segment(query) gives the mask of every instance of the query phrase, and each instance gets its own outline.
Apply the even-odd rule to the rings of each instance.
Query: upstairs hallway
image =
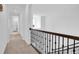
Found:
[[[4,54],[38,54],[33,48],[33,47],[27,44],[22,38],[19,32],[14,32],[10,34],[10,39],[9,37],[10,40],[7,44],[6,48],[4,52]]]

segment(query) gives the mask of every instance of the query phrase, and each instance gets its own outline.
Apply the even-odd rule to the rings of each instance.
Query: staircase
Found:
[[[4,52],[4,54],[38,54],[36,50],[34,50],[32,46],[27,44],[22,38],[20,34],[21,33],[16,32],[12,32],[14,33],[11,33],[9,40],[10,38],[10,40],[7,44],[6,48]]]

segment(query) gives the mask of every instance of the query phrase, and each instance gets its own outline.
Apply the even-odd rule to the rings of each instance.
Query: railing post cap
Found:
[[[28,29],[31,30],[31,28]]]

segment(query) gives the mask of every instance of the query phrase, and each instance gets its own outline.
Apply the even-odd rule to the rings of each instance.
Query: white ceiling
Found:
[[[32,6],[32,10],[33,14],[37,14],[46,15],[52,15],[50,14],[55,15],[57,15],[55,16],[62,14],[60,13],[67,15],[74,14],[72,15],[77,14],[79,15],[79,11],[78,13],[79,9],[79,4],[33,4]]]
[[[59,15],[58,16],[61,14],[62,15],[71,15],[71,14],[75,15],[79,15],[79,4],[32,4],[32,10],[33,14],[47,15],[57,15],[55,16]],[[12,13],[17,12],[15,13],[20,13],[24,12],[27,4],[6,4],[8,12]]]
[[[26,5],[27,4],[6,4],[6,5],[8,12],[12,13],[16,13],[14,12],[19,13],[20,13],[24,11],[25,11]]]

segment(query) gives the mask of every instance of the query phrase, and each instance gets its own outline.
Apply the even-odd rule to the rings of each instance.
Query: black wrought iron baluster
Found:
[[[64,37],[62,37],[62,55],[64,52]]]
[[[41,33],[40,31],[40,36],[39,41],[40,39],[39,46],[40,51],[41,49]]]
[[[39,39],[39,35],[37,30],[37,37],[36,35],[37,41],[37,43]]]
[[[30,31],[31,35],[30,38],[31,36],[31,45],[32,43],[32,30]]]
[[[67,38],[67,54],[69,54],[69,38]]]
[[[49,54],[50,54],[51,42],[51,34],[49,34]]]
[[[31,45],[32,43],[32,30],[30,31],[31,35],[30,38],[31,36]]]
[[[58,36],[58,54],[60,54],[60,36]]]
[[[32,45],[34,42],[34,34],[32,29]]]
[[[36,31],[34,31],[34,41],[36,49],[37,47],[37,43],[36,40],[37,42],[36,37]]]
[[[75,54],[75,38],[74,40],[73,44],[74,42],[73,49],[73,54]]]
[[[55,38],[55,54],[56,52],[56,34],[54,40]]]
[[[48,32],[47,34],[47,54],[48,52]]]
[[[53,52],[53,33],[52,35],[52,54]]]
[[[37,40],[36,35],[36,31],[34,32],[35,34],[34,38],[35,37],[36,49],[37,47]]]
[[[32,31],[32,43],[34,43],[34,39],[33,30]]]
[[[46,32],[45,35],[45,55],[46,53],[46,47],[47,49],[46,44]]]
[[[43,42],[44,44],[43,39],[43,32],[41,32],[41,40],[40,38],[41,42],[40,40],[41,47],[40,45],[41,49],[41,52],[43,52]]]
[[[35,44],[35,38],[34,29],[33,32],[33,43]],[[35,46],[36,45],[34,45],[34,46]]]
[[[43,47],[42,48],[44,54],[45,52],[44,53],[45,50],[45,46],[44,48],[45,43],[44,40],[45,42],[45,38],[44,34],[46,34],[42,32],[43,34],[43,42],[42,43]]]
[[[37,45],[38,47],[37,42],[38,44],[37,40],[36,31],[35,32],[35,38],[36,48],[38,48]]]
[[[38,45],[36,46],[39,47],[39,37],[40,39],[39,34],[41,32],[37,31],[37,43]],[[39,49],[40,48],[38,48],[38,49]]]
[[[41,51],[41,32],[38,33],[40,33],[39,38],[39,48]]]

